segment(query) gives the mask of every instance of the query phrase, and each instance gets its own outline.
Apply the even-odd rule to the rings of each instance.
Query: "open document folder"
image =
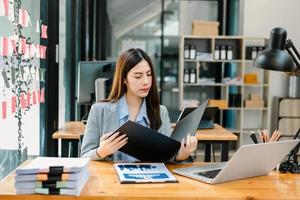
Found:
[[[170,161],[178,151],[181,145],[181,140],[189,134],[194,136],[207,104],[207,100],[205,102],[177,123],[170,137],[168,137],[152,129],[143,126],[131,121],[128,121],[124,124],[117,130],[115,132],[119,131],[121,135],[125,133],[128,138],[128,143],[119,150],[123,152],[140,160],[144,162],[163,162]]]
[[[114,166],[118,174],[121,183],[143,183],[168,182],[177,182],[177,180],[170,172],[163,163],[116,163],[118,164],[114,164]]]

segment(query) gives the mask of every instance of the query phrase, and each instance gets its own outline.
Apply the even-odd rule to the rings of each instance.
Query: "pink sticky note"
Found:
[[[44,87],[41,91],[41,101],[39,102],[45,102],[44,95]]]
[[[47,26],[46,25],[42,25],[41,27],[42,29],[41,38],[46,38],[47,39],[48,38],[47,33]]]
[[[31,104],[31,94],[29,90],[27,93],[27,106],[30,106]]]
[[[36,102],[40,103],[41,99],[41,97],[40,90],[37,91],[37,98],[38,96],[37,100],[39,100]]]
[[[3,56],[8,56],[8,39],[4,37],[2,39],[2,52],[1,52]]]
[[[47,47],[42,45],[40,45],[40,57],[44,59],[46,58],[46,51]]]
[[[14,97],[11,97],[11,112],[14,113],[15,113],[16,109],[16,96],[12,96]]]
[[[11,41],[11,44],[13,48],[14,53],[17,53],[16,42],[14,39],[9,40]]]
[[[21,108],[24,109],[26,108],[26,105],[25,96],[23,92],[20,96]]]
[[[6,119],[7,115],[6,108],[6,101],[2,102],[2,118],[5,119]]]
[[[22,54],[24,55],[26,52],[26,39],[24,38],[20,38],[19,41],[19,52],[17,53]]]
[[[34,90],[32,93],[32,102],[34,106],[37,102],[36,99],[36,92]]]
[[[4,7],[5,15],[6,16],[8,16],[8,0],[3,0]]]

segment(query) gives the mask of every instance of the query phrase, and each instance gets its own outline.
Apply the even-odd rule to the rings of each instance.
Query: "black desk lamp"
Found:
[[[300,76],[300,55],[293,43],[292,40],[286,40],[287,34],[286,30],[282,28],[273,28],[270,34],[269,43],[267,48],[257,55],[254,61],[254,66],[262,69],[280,71],[287,72],[291,76],[295,77],[296,76]],[[300,165],[298,164],[297,155],[300,146],[300,142],[290,153],[287,160],[281,164],[279,169],[281,172],[285,172],[300,173]],[[298,138],[300,133],[300,128],[294,137],[294,139]]]
[[[300,55],[293,43],[292,40],[286,40],[287,34],[286,30],[282,28],[273,28],[270,34],[269,43],[268,47],[260,53],[257,56],[254,61],[254,66],[260,68],[270,70],[274,70],[279,71],[288,72],[293,75],[300,75]]]

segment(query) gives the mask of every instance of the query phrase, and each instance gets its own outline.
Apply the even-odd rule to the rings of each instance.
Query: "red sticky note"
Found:
[[[6,101],[2,102],[2,118],[5,119],[6,119],[7,115],[6,108]]]
[[[20,96],[21,108],[24,109],[26,108],[26,105],[25,96],[23,92]]]
[[[16,96],[12,96],[14,97],[11,97],[11,112],[14,113],[15,113],[16,109]]]
[[[42,28],[41,37],[42,38],[46,38],[47,39],[48,38],[47,33],[47,26],[46,25],[42,25],[41,28]]]
[[[37,102],[36,101],[36,92],[34,90],[32,93],[32,102],[34,106]]]

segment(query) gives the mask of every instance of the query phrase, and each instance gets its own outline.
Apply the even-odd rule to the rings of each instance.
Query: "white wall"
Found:
[[[240,16],[242,16],[240,20],[240,25],[241,35],[269,37],[270,32],[272,28],[277,27],[282,27],[286,29],[288,34],[288,38],[292,39],[297,49],[300,49],[300,28],[298,20],[300,19],[300,14],[299,10],[300,6],[300,0],[241,0],[240,3]],[[284,73],[280,72],[270,71],[270,80],[269,97],[270,95],[269,107],[271,104],[271,102],[274,96],[286,96],[288,93],[288,76]],[[271,118],[272,110],[269,114],[269,121]],[[270,127],[267,128],[270,130]]]

